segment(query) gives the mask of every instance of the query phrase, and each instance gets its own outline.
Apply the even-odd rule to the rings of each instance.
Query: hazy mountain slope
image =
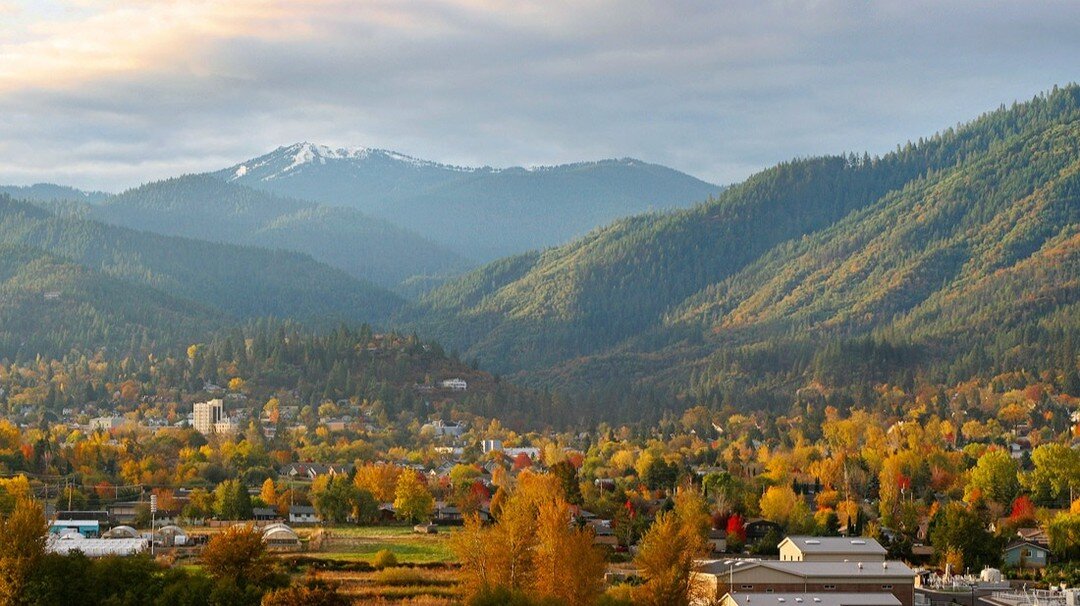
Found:
[[[360,149],[334,149],[302,142],[215,173],[220,179],[303,199],[313,200],[334,206],[348,206],[407,227],[468,257],[485,260],[560,244],[617,218],[649,210],[686,206],[718,192],[720,188],[674,170],[634,160],[612,160],[533,169],[514,168],[504,169],[454,167],[415,159],[385,150]]]
[[[0,244],[0,356],[47,354],[65,354],[73,349],[96,350],[103,348],[126,350],[134,345],[136,349],[187,342],[221,325],[220,316],[199,305],[170,297],[147,287],[114,278],[32,248]]]
[[[42,249],[113,276],[142,283],[168,294],[197,302],[235,317],[276,316],[325,321],[339,319],[378,322],[400,304],[400,299],[383,289],[357,280],[340,271],[297,253],[228,245],[160,235],[105,224],[71,215],[58,216],[36,207],[0,196],[0,243],[24,245]]]
[[[188,175],[141,186],[109,198],[99,205],[89,209],[90,216],[108,223],[159,233],[230,243],[282,249],[306,253],[323,262],[346,271],[356,277],[390,288],[416,275],[438,275],[458,272],[466,267],[466,262],[455,254],[389,222],[367,216],[353,209],[328,207],[283,197],[225,182],[207,175]]]
[[[110,195],[99,191],[86,191],[66,186],[47,183],[39,183],[29,186],[8,186],[0,185],[0,194],[7,194],[15,199],[39,202],[70,201],[84,202],[94,204],[99,203]]]
[[[689,210],[623,220],[575,242],[527,259],[506,280],[503,266],[490,266],[433,291],[403,316],[418,329],[500,370],[527,369],[548,380],[588,385],[616,376],[687,381],[716,355],[738,347],[766,349],[770,360],[782,360],[781,341],[795,339],[810,358],[818,343],[867,335],[891,339],[902,329],[926,336],[956,334],[1000,313],[1030,327],[1058,313],[1073,292],[1053,286],[1057,303],[1028,316],[1000,300],[987,300],[966,311],[948,297],[970,300],[968,286],[1013,275],[1052,276],[1054,270],[1034,271],[1017,264],[1065,247],[1076,221],[1075,171],[1079,90],[1071,86],[1028,103],[987,115],[956,131],[951,130],[881,158],[825,158],[795,161],[760,173],[711,202]]]

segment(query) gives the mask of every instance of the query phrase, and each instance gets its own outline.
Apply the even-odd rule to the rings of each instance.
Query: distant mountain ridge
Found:
[[[163,234],[306,253],[357,278],[391,289],[409,278],[457,273],[471,265],[449,250],[388,222],[367,216],[354,209],[332,207],[285,197],[226,182],[207,175],[186,175],[144,185],[110,197],[87,210],[89,216],[107,223]]]
[[[734,402],[750,385],[797,385],[813,376],[850,380],[894,380],[906,373],[933,373],[943,380],[963,380],[994,369],[1066,364],[1080,337],[1080,90],[1072,84],[879,157],[849,155],[796,160],[768,169],[695,208],[623,219],[562,247],[501,260],[442,285],[408,308],[398,320],[497,371],[512,372],[537,383],[590,389],[609,384],[635,384]],[[897,375],[860,375],[876,359]]]
[[[299,253],[223,244],[158,234],[105,224],[73,214],[55,214],[39,207],[0,195],[0,245],[28,247],[39,250],[117,279],[145,286],[175,298],[190,301],[232,320],[240,320],[273,316],[326,324],[342,321],[382,323],[403,301],[386,290],[359,280]]]
[[[40,202],[51,202],[74,201],[94,204],[99,203],[110,195],[106,192],[82,190],[67,186],[48,183],[39,183],[28,186],[22,186],[0,185],[0,194],[7,194],[16,199]]]
[[[597,161],[538,168],[461,167],[423,160],[387,150],[364,148],[332,148],[305,142],[283,147],[259,157],[213,173],[219,179],[299,199],[311,200],[332,206],[353,208],[404,227],[472,259],[487,260],[559,244],[618,218],[650,210],[686,206],[706,199],[723,189],[674,170],[630,159]]]

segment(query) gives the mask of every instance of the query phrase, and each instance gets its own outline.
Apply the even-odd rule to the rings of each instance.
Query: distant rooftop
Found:
[[[853,556],[868,554],[883,556],[888,552],[879,542],[872,538],[858,537],[822,537],[800,536],[789,536],[781,544],[788,541],[792,543],[801,551],[805,553],[824,554],[849,554]]]

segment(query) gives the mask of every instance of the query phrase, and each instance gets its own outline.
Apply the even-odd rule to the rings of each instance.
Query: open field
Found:
[[[414,533],[411,527],[389,526],[359,527],[351,526],[343,526],[316,530],[310,533],[309,550],[305,555],[313,557],[345,561],[371,561],[377,552],[385,549],[394,554],[400,564],[451,563],[454,558],[448,544],[449,535],[455,531],[441,528],[437,534],[425,535]]]

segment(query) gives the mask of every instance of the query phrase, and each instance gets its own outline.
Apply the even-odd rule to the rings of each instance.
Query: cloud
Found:
[[[17,35],[0,37],[0,93],[0,181],[51,180],[114,189],[181,172],[218,168],[297,140],[386,147],[423,157],[463,164],[535,164],[629,155],[670,165],[717,182],[730,182],[791,156],[867,149],[877,152],[1076,77],[1073,57],[1080,55],[1080,10],[1072,3],[938,2],[868,3],[854,0],[780,1],[552,1],[438,0],[191,1],[83,0],[57,4],[50,10],[19,13]]]

